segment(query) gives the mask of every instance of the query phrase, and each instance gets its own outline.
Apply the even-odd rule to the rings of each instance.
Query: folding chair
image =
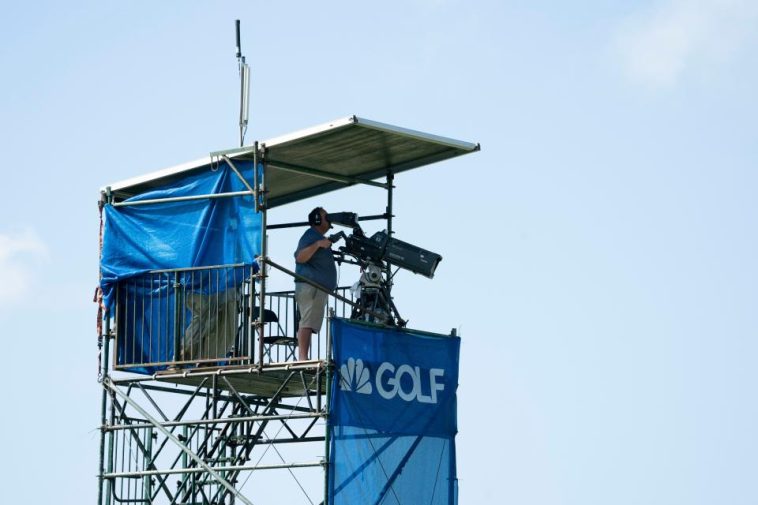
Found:
[[[297,338],[287,336],[279,321],[277,314],[268,309],[264,309],[264,319],[263,324],[266,325],[269,335],[263,337],[263,353],[270,363],[295,360],[297,344]],[[257,321],[259,316],[259,310],[256,306],[254,309],[254,321]],[[272,324],[274,331],[271,335]]]

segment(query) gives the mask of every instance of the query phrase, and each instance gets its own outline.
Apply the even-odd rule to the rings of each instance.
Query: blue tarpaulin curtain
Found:
[[[455,435],[457,431],[457,415],[456,398],[460,339],[366,325],[337,318],[330,320],[336,369],[329,422],[330,452],[329,505],[355,504],[415,504],[452,505],[458,502],[455,460]]]
[[[111,308],[113,301],[113,290],[117,282],[154,270],[244,263],[252,265],[260,251],[261,217],[255,210],[253,196],[207,199],[117,207],[106,205],[101,268],[101,284],[106,308]],[[191,175],[128,199],[127,202],[176,197],[226,193],[247,190],[244,185],[226,162],[222,161]],[[235,165],[246,180],[253,181],[253,162],[237,161]]]
[[[105,310],[113,310],[117,291],[122,301],[128,299],[129,303],[120,302],[118,364],[164,362],[173,359],[175,323],[181,325],[180,334],[190,325],[191,313],[186,309],[188,293],[210,295],[223,291],[223,297],[237,296],[235,291],[258,268],[254,261],[260,251],[261,215],[256,212],[253,195],[114,207],[106,203],[101,264],[101,285]],[[126,200],[130,202],[177,197],[208,195],[244,191],[248,189],[225,161],[219,161],[191,174]],[[220,265],[242,265],[235,267],[173,274],[148,272],[156,270],[180,269]],[[234,165],[251,185],[253,180],[253,162],[237,161]],[[151,372],[153,368],[135,368],[134,371]],[[181,293],[182,299],[176,300],[177,293]]]

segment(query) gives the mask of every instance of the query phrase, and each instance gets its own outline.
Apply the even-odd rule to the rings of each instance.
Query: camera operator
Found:
[[[296,273],[322,286],[331,292],[336,288],[337,278],[336,266],[331,249],[332,242],[324,236],[325,232],[331,228],[327,213],[322,207],[317,207],[308,214],[308,222],[310,226],[301,237],[294,255],[296,262]],[[311,338],[312,334],[319,332],[323,321],[328,294],[305,282],[296,280],[295,296],[300,312],[300,317],[298,335],[298,361],[308,360]]]

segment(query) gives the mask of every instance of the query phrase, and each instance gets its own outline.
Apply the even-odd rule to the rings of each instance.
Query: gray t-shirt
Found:
[[[337,286],[337,277],[336,266],[331,249],[319,248],[313,255],[309,261],[305,263],[296,263],[296,267],[295,272],[321,285],[330,290],[334,290]],[[296,258],[298,253],[304,248],[316,242],[326,238],[310,226],[301,237],[294,255]]]

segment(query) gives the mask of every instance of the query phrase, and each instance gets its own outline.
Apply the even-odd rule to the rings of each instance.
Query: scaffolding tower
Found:
[[[236,262],[166,265],[135,270],[112,281],[101,297],[99,381],[102,385],[98,494],[98,505],[135,504],[336,503],[330,493],[330,473],[335,466],[330,454],[330,395],[336,379],[330,325],[314,337],[309,361],[296,360],[298,310],[293,291],[267,291],[270,269],[307,282],[268,255],[268,230],[307,225],[307,223],[268,224],[267,213],[269,209],[353,185],[367,185],[384,191],[385,211],[359,219],[384,221],[388,236],[392,237],[394,180],[397,173],[479,150],[479,144],[463,142],[352,116],[244,147],[210,153],[207,158],[104,187],[101,191],[101,212],[105,211],[105,247],[119,249],[118,240],[108,237],[108,220],[130,208],[150,209],[221,200],[247,202],[231,212],[254,214],[257,233],[244,239],[254,242],[256,257]],[[232,182],[192,194],[159,191],[172,184],[219,171],[222,167],[229,172]],[[357,304],[349,289],[342,287],[329,294],[329,318],[349,318]],[[388,475],[387,489],[377,503],[405,503],[390,486],[396,475]],[[273,487],[269,471],[292,476],[292,485]],[[385,263],[383,274],[388,290],[392,285],[392,260]]]

